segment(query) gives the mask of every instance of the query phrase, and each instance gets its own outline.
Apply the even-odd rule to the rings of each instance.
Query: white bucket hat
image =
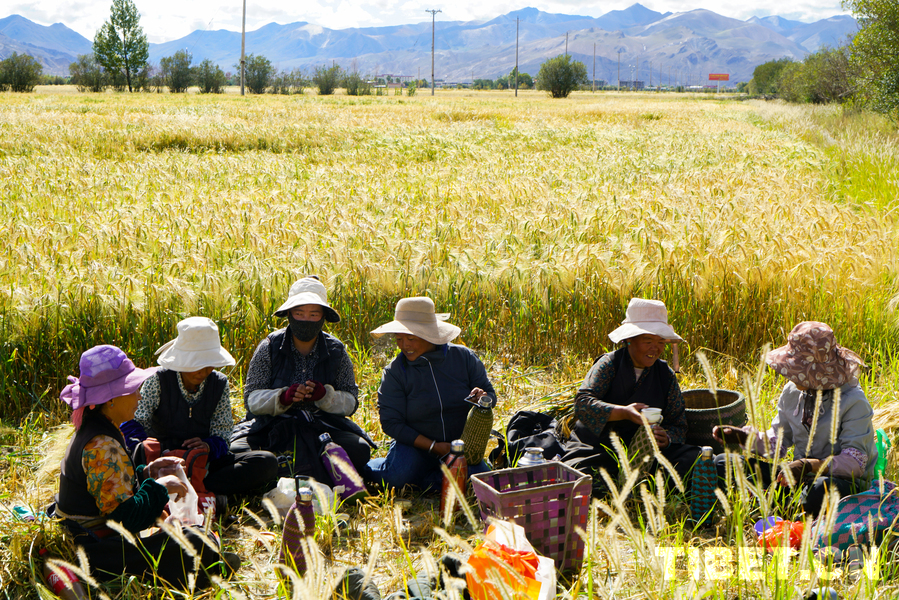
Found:
[[[668,323],[667,310],[663,302],[656,300],[632,298],[629,303],[623,324],[608,335],[614,344],[643,334],[657,335],[671,342],[683,342],[682,338],[675,333]]]
[[[335,323],[340,321],[340,315],[327,303],[327,292],[325,287],[316,277],[305,277],[293,283],[290,288],[288,298],[273,315],[280,317],[287,317],[289,309],[299,306],[310,304],[320,305],[324,310],[326,321]]]
[[[159,356],[157,363],[162,367],[178,372],[192,372],[208,367],[216,368],[236,365],[235,360],[229,352],[221,346],[219,331],[217,326],[211,319],[204,317],[188,317],[177,324],[178,334],[177,338],[160,347],[156,352]]]
[[[436,345],[446,344],[457,337],[462,330],[458,327],[446,322],[449,313],[435,313],[435,307],[433,301],[426,297],[413,297],[399,300],[395,309],[395,319],[379,327],[371,332],[376,338],[386,334],[409,334],[414,335]]]

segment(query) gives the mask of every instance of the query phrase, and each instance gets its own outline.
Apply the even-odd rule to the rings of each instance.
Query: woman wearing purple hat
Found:
[[[61,465],[59,492],[50,514],[62,519],[88,557],[92,574],[99,579],[111,579],[129,573],[138,575],[151,571],[171,584],[185,586],[190,573],[197,571],[197,584],[202,586],[208,583],[207,569],[215,567],[210,573],[222,574],[217,565],[227,565],[231,571],[239,568],[240,560],[235,554],[214,552],[197,534],[200,529],[184,528],[183,532],[195,549],[189,553],[164,532],[138,538],[138,533],[154,525],[162,516],[170,494],[183,495],[186,489],[172,472],[181,459],[165,457],[135,468],[129,456],[119,425],[133,418],[140,397],[139,387],[156,369],[137,369],[124,352],[115,346],[103,345],[93,347],[82,354],[79,365],[80,378],[69,377],[69,383],[59,397],[73,408],[72,420],[76,430]],[[114,521],[133,534],[128,540],[109,525]],[[198,556],[201,563],[195,566],[191,554]]]
[[[875,432],[872,421],[873,411],[858,381],[859,368],[865,365],[857,354],[837,344],[832,328],[822,322],[808,321],[797,324],[789,334],[787,344],[768,353],[766,361],[774,370],[788,379],[777,402],[777,412],[768,431],[759,432],[750,426],[740,427],[714,427],[713,434],[718,440],[746,445],[760,455],[773,456],[779,434],[782,438],[778,459],[784,459],[789,448],[793,447],[793,461],[771,463],[751,460],[751,472],[760,471],[762,483],[766,487],[774,481],[782,487],[799,487],[803,509],[816,517],[829,490],[836,490],[841,497],[866,490],[873,476],[877,457]],[[724,482],[726,454],[716,457],[720,480]]]

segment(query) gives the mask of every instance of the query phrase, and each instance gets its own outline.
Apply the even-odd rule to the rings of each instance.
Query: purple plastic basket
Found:
[[[565,465],[555,461],[533,466],[498,470],[472,475],[471,482],[478,500],[482,519],[486,522],[490,516],[512,521],[523,527],[529,540],[539,554],[552,558],[560,572],[579,572],[584,556],[584,539],[576,533],[576,526],[586,531],[591,494],[591,477]]]

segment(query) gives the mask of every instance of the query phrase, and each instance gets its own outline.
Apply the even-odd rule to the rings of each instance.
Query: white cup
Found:
[[[663,410],[659,408],[650,407],[644,408],[641,412],[646,418],[650,425],[655,425],[661,423],[663,418],[662,411]]]

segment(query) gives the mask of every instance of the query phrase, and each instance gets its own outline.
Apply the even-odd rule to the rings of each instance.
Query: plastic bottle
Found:
[[[694,466],[692,475],[690,508],[693,519],[698,521],[714,507],[716,498],[715,491],[717,484],[717,471],[714,461],[713,452],[711,446],[702,446],[700,457]]]
[[[298,489],[295,501],[285,518],[282,536],[282,541],[279,558],[279,562],[293,568],[301,575],[305,574],[307,567],[307,562],[303,547],[302,541],[306,538],[314,535],[315,523],[315,517],[312,503],[313,493],[312,488],[304,487]]]
[[[468,414],[461,437],[465,447],[465,457],[468,465],[477,465],[483,461],[492,428],[494,417],[490,396],[485,394],[479,398],[477,405],[472,407]]]
[[[440,499],[440,513],[443,514],[446,508],[452,486],[449,480],[454,480],[458,486],[459,490],[464,494],[467,486],[467,463],[465,457],[465,446],[463,441],[460,439],[451,441],[451,449],[449,454],[446,459],[446,464],[449,471],[449,476],[445,475],[442,484]],[[455,500],[453,508],[459,500]]]
[[[882,479],[884,478],[884,473],[887,466],[887,454],[891,447],[891,441],[889,437],[883,429],[876,429],[877,443],[877,447],[878,457],[875,466],[875,478]]]
[[[69,569],[61,565],[56,566],[60,573],[51,568],[45,558],[43,566],[43,573],[49,587],[56,596],[68,600],[82,600],[87,598],[85,591],[75,574]],[[42,558],[48,553],[47,549],[40,549],[39,554]]]
[[[361,478],[349,458],[345,450],[334,442],[328,433],[323,433],[318,437],[324,449],[321,455],[323,463],[331,477],[335,488],[342,486],[343,490],[340,494],[341,500],[349,502],[354,502],[367,496],[367,491]]]

